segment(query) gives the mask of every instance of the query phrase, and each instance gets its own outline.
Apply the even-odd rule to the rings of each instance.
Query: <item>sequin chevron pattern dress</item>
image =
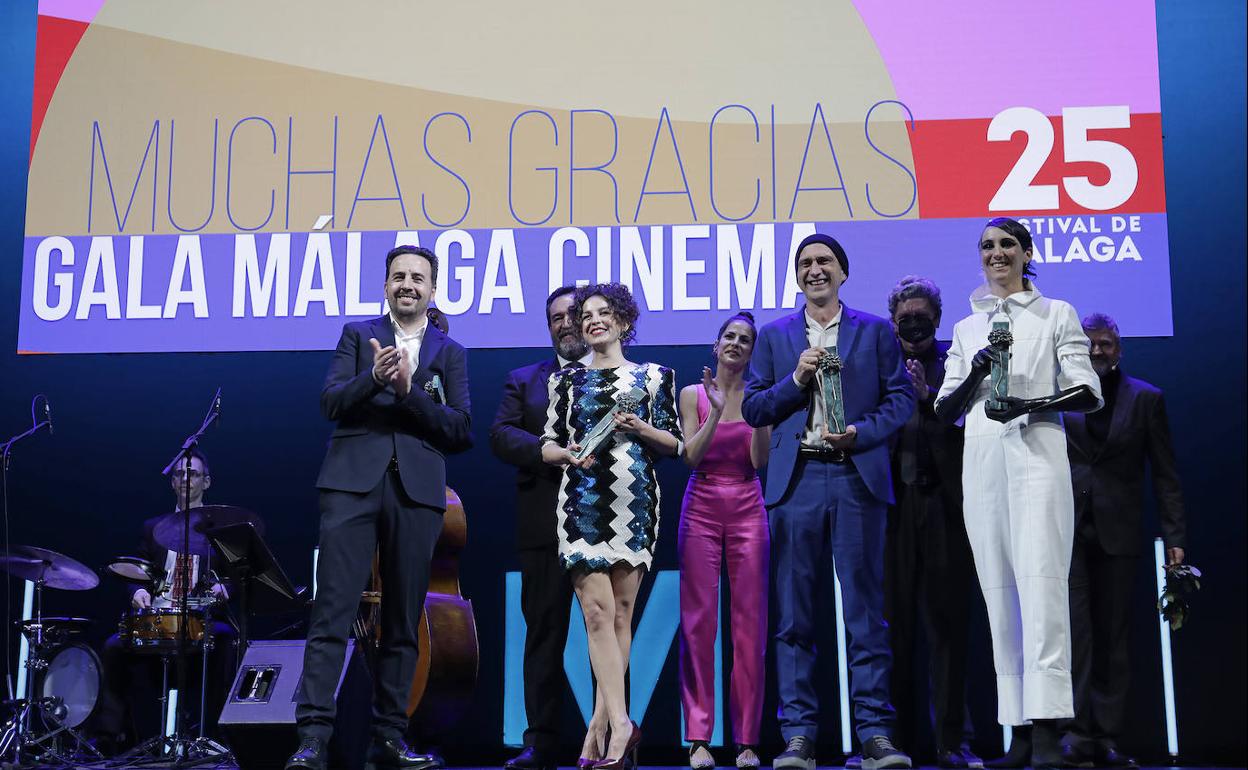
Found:
[[[618,563],[649,568],[659,527],[660,492],[654,466],[661,456],[635,436],[618,432],[596,451],[596,461],[588,470],[567,466],[560,486],[557,515],[560,559],[566,570],[580,567],[603,571]],[[565,446],[571,441],[580,442],[622,396],[637,388],[644,392],[637,414],[656,428],[682,439],[676,409],[674,371],[648,362],[604,369],[570,368],[553,373],[550,379],[548,421],[543,439]]]

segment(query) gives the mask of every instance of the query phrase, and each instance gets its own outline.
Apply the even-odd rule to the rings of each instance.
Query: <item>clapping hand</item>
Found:
[[[369,338],[374,354],[374,363],[372,371],[372,375],[375,382],[382,386],[390,385],[394,390],[397,397],[401,399],[406,397],[411,388],[412,370],[410,358],[406,353],[395,346],[382,347],[376,338]]]
[[[930,394],[930,389],[927,384],[925,368],[921,362],[916,359],[907,359],[906,364],[906,371],[908,375],[917,400],[920,402],[926,401]]]
[[[710,368],[704,366],[702,370],[702,383],[711,411],[722,414],[725,404],[725,400],[723,392],[715,381]]]
[[[377,338],[370,338],[369,342],[373,350],[374,356],[372,375],[375,382],[383,387],[390,382],[398,370],[401,356],[396,346],[392,345],[382,348]]]
[[[411,361],[409,356],[405,352],[400,355],[398,367],[390,382],[398,398],[401,399],[405,398],[411,390],[413,374]]]

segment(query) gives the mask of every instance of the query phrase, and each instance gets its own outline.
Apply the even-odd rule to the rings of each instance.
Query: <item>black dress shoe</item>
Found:
[[[1002,757],[984,762],[984,767],[990,770],[1001,770],[1007,768],[1024,768],[1030,763],[1032,756],[1032,728],[1029,724],[1012,727],[1012,737],[1010,749]]]
[[[1136,760],[1119,752],[1115,746],[1102,744],[1097,746],[1095,761],[1095,765],[1099,767],[1115,767],[1138,768],[1139,766]]]
[[[556,770],[556,762],[545,756],[535,748],[531,746],[526,746],[521,753],[506,762],[504,766],[505,770]]]
[[[297,749],[286,762],[284,770],[326,770],[326,755],[325,742],[318,738],[308,737],[302,739]]]
[[[1060,740],[1056,719],[1034,719],[1032,727],[1032,746],[1031,767],[1035,770],[1054,770],[1067,767]]]
[[[366,761],[371,770],[430,770],[443,767],[442,761],[434,755],[418,753],[401,738],[391,738],[383,740],[375,738],[369,748]]]
[[[951,768],[957,770],[969,767],[967,761],[960,748],[956,750],[937,750],[936,763],[939,768]]]
[[[1094,755],[1091,750],[1084,744],[1067,743],[1062,745],[1061,749],[1063,760],[1066,766],[1070,768],[1081,768],[1085,769],[1095,767]]]

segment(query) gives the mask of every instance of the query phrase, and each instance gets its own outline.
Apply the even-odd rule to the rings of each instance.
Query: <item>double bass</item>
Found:
[[[466,516],[459,495],[448,487],[443,527],[436,544],[432,561],[429,588],[418,625],[419,658],[408,699],[408,735],[422,741],[434,740],[455,725],[468,709],[476,686],[479,660],[479,646],[471,601],[462,597],[459,580],[459,556],[467,542]],[[365,654],[372,666],[380,643],[380,605],[382,590],[378,559],[375,554],[370,587],[362,594],[360,610],[355,627],[355,638],[364,642]]]

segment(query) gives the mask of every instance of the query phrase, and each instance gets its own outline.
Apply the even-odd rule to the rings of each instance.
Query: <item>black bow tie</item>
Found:
[[[585,368],[585,364],[584,364],[578,360],[571,360],[561,368],[568,369]]]

